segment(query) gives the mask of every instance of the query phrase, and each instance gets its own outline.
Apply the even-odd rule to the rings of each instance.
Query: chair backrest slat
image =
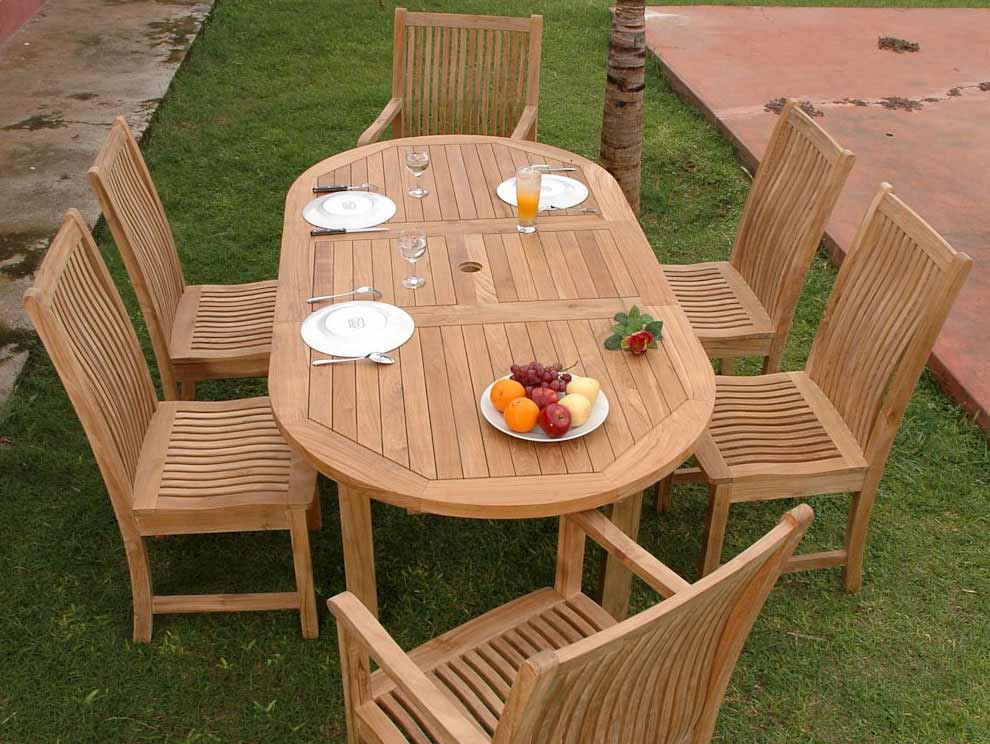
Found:
[[[934,341],[973,263],[965,254],[957,253],[933,228],[895,196],[891,187],[885,183],[873,202],[842,265],[809,356],[807,372],[833,404],[873,464],[882,464]]]
[[[128,315],[88,229],[75,210],[68,213],[38,272],[34,286],[25,294],[25,306],[51,358],[83,425],[115,506],[129,507],[141,449],[149,424],[157,406],[157,399],[149,371]],[[117,509],[118,516],[129,509]]]
[[[825,225],[854,162],[853,154],[839,145],[793,102],[788,102],[778,120],[748,196],[730,259],[731,263],[751,287],[770,317],[776,332],[787,336],[806,272],[824,232]]]
[[[544,744],[621,742],[625,744],[698,743],[709,742],[727,684],[746,638],[766,598],[814,516],[809,506],[803,504],[785,515],[777,527],[749,549],[701,581],[653,607],[610,628],[558,650],[544,652],[525,662],[514,684],[494,738],[495,744]]]
[[[176,398],[169,346],[173,325],[180,300],[185,290],[185,282],[170,225],[140,150],[123,117],[119,117],[113,122],[110,135],[89,172],[89,178],[123,259],[138,298],[152,342],[167,398]]]
[[[399,7],[395,15],[393,78],[393,96],[403,98],[401,137],[434,134],[480,134],[507,136],[511,134],[525,105],[537,103],[542,25],[541,17],[524,18],[411,12]]]

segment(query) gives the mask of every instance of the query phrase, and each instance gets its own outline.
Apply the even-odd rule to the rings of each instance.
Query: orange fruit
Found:
[[[507,426],[514,431],[522,433],[531,431],[536,425],[540,410],[536,403],[527,397],[519,397],[512,400],[505,410],[504,416]]]
[[[498,411],[504,412],[511,401],[517,398],[525,396],[525,389],[523,385],[516,381],[507,378],[499,380],[492,386],[490,393],[490,400]]]

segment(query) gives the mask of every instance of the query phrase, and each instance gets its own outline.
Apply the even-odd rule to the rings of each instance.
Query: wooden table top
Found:
[[[556,515],[602,505],[634,493],[669,473],[689,455],[709,422],[715,399],[712,366],[675,300],[649,244],[613,178],[592,161],[544,144],[481,136],[436,136],[383,142],[343,152],[311,167],[297,179],[287,195],[269,386],[275,418],[286,437],[326,476],[410,510],[464,517],[515,518]],[[491,427],[482,417],[477,402],[484,387],[515,363],[533,360],[578,363],[574,372],[599,378],[612,406],[606,425],[583,438],[560,443],[535,444],[513,439]],[[323,356],[303,343],[299,324],[313,309],[303,301],[309,296],[349,290],[365,284],[382,290],[382,300],[406,308],[417,324],[413,337],[393,354],[399,361],[390,367],[365,363],[312,367],[310,361]],[[540,215],[537,234],[519,235],[513,208],[499,201],[494,188],[520,165],[528,163],[573,164],[591,193],[584,206],[597,206],[601,213]],[[301,213],[318,183],[377,183],[399,206],[388,232],[312,238]],[[602,348],[614,314],[634,304],[665,322],[660,347],[638,357]],[[397,231],[415,223],[428,235],[428,255],[416,265],[427,286],[411,292],[399,285],[407,266],[396,251]],[[412,142],[430,145],[431,163],[422,180],[431,193],[420,201],[405,195],[414,180],[403,166],[403,154]]]

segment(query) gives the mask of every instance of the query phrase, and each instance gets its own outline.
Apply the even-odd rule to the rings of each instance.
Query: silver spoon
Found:
[[[367,286],[364,286],[345,292],[308,298],[306,302],[310,304],[329,300],[340,297],[357,294],[371,294],[375,297],[381,296],[382,292],[373,287]]]
[[[367,359],[379,364],[388,365],[394,364],[396,360],[388,354],[381,352],[372,352],[363,356],[346,358],[319,359],[312,362],[312,366],[322,366],[332,364],[348,362],[359,361]]]

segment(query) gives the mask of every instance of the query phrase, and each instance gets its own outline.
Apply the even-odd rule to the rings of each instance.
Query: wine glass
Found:
[[[413,148],[405,154],[405,163],[408,170],[412,173],[415,178],[415,187],[407,193],[414,198],[423,198],[430,192],[421,185],[419,180],[429,165],[430,160],[429,151],[425,147],[421,148]]]
[[[426,284],[425,278],[417,276],[415,272],[415,262],[424,256],[427,250],[427,240],[424,230],[406,230],[401,232],[398,242],[399,253],[410,265],[410,274],[401,281],[401,285],[408,289],[416,289]]]

